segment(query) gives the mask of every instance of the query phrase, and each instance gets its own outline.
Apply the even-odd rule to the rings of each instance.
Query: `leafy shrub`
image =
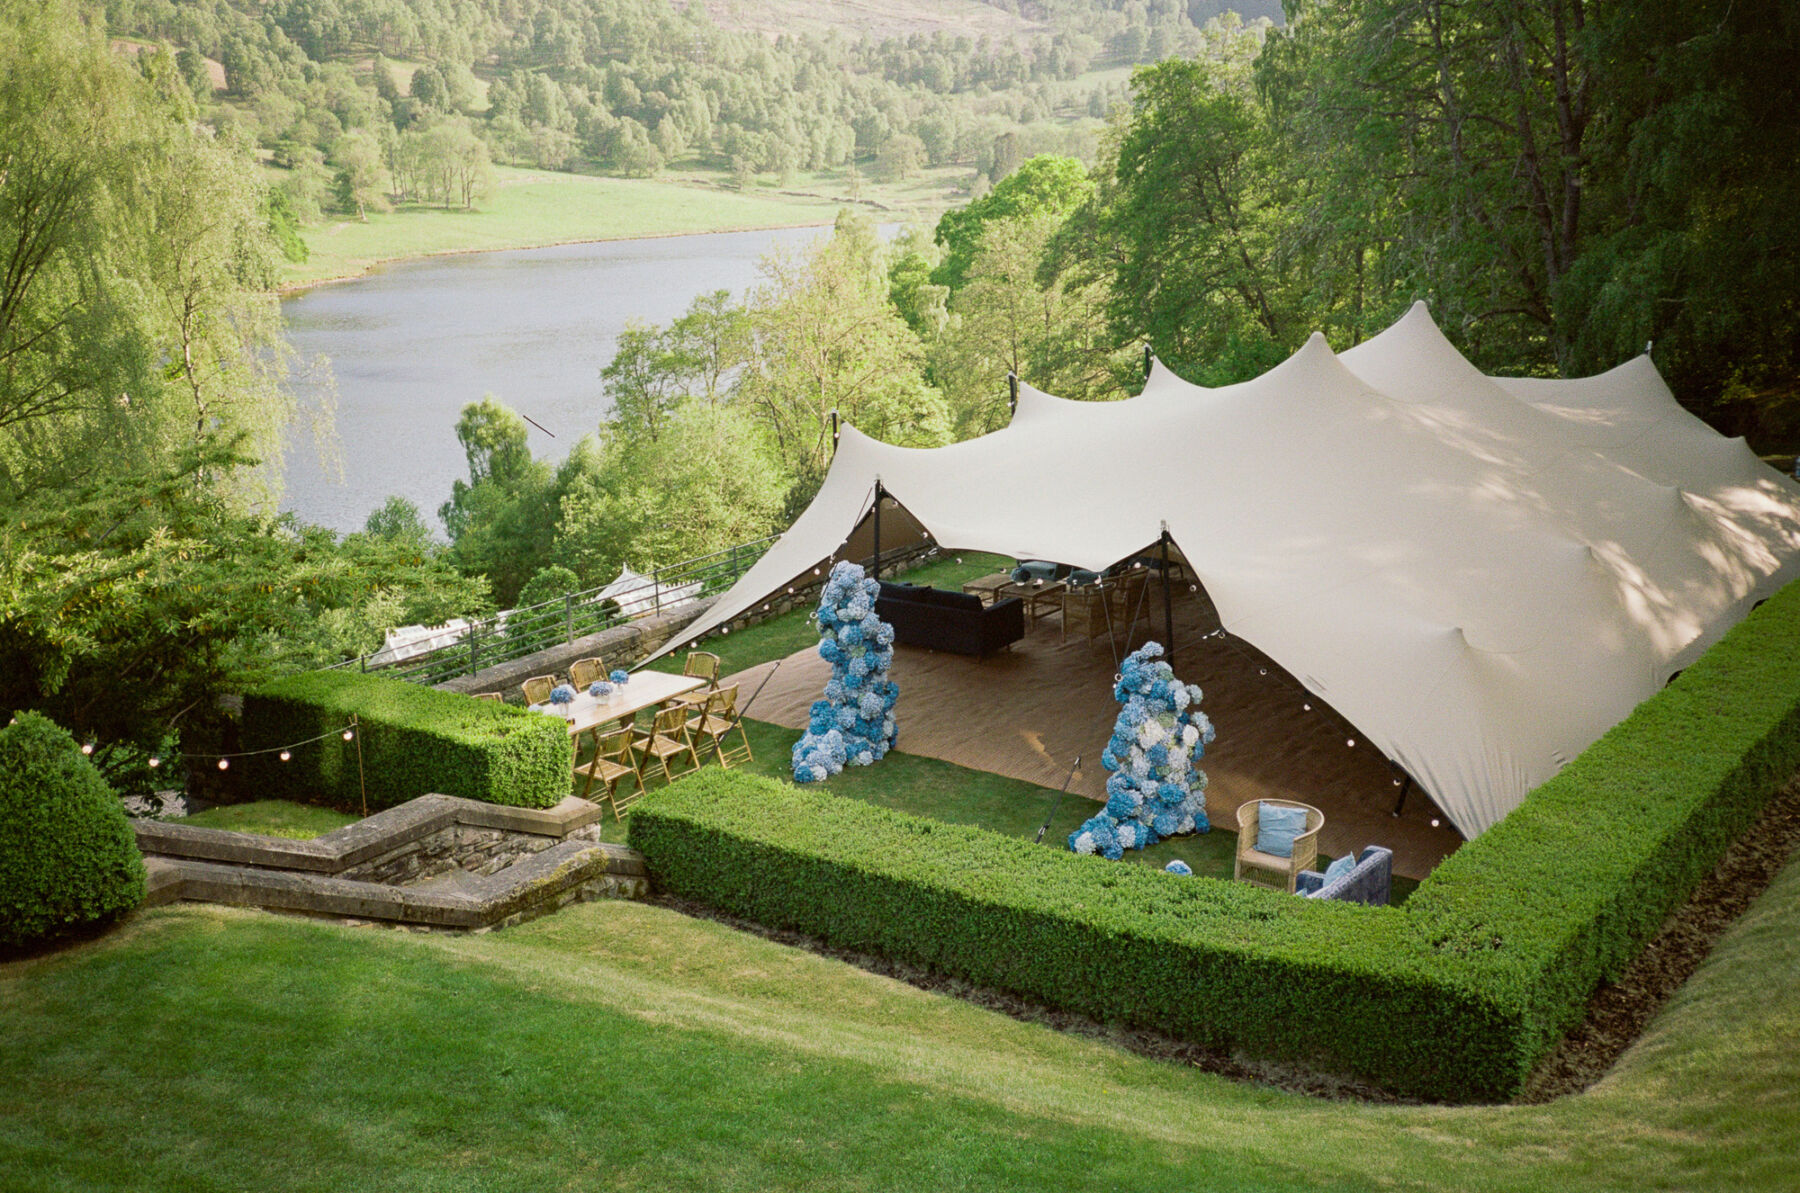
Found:
[[[1622,970],[1800,764],[1800,586],[1789,585],[1486,834],[1451,856],[1400,909],[1324,903],[1236,884],[1118,865],[735,773],[706,771],[646,798],[633,813],[630,834],[660,888],[771,925],[813,933],[839,946],[893,956],[1104,1019],[1152,1028],[1217,1049],[1237,1050],[1364,1078],[1403,1095],[1454,1101],[1506,1099],[1517,1092],[1535,1064],[1582,1015],[1594,986]]]
[[[50,939],[138,907],[145,897],[145,868],[122,804],[68,732],[43,716],[27,711],[0,732],[0,948],[11,948]]]
[[[563,720],[457,694],[358,672],[318,672],[279,679],[246,696],[243,718],[244,749],[254,752],[300,742],[286,763],[270,752],[246,759],[247,785],[256,795],[360,810],[365,796],[370,811],[393,806],[431,792],[514,806],[549,808],[568,795],[573,756],[567,727]],[[345,742],[340,735],[353,714],[361,725],[360,741]]]

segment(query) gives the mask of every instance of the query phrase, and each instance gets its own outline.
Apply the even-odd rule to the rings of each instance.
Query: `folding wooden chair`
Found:
[[[622,820],[624,812],[644,794],[644,779],[633,748],[633,731],[628,728],[608,733],[599,739],[595,756],[589,763],[575,768],[575,773],[585,777],[581,798],[588,798],[594,782],[598,780],[603,788],[605,798],[612,808],[616,820]],[[627,776],[634,779],[635,788],[630,795],[620,795],[619,785]]]
[[[690,707],[687,728],[697,750],[708,749],[715,755],[719,755],[719,737],[729,726],[723,715],[726,694],[725,690],[715,690],[708,693],[704,704]]]
[[[697,752],[689,735],[687,725],[689,710],[682,707],[667,707],[658,711],[649,732],[635,731],[633,746],[643,757],[640,773],[646,775],[652,770],[652,759],[655,768],[660,769],[666,782],[673,782],[679,775],[670,768],[669,761],[685,754],[690,758],[692,766],[678,773],[686,774],[698,769],[700,765]]]
[[[715,701],[709,706],[701,731],[710,742],[721,766],[727,768],[737,764],[753,761],[752,749],[737,706],[739,685],[717,691]],[[727,738],[734,729],[739,735],[739,745],[727,746]]]
[[[478,700],[498,702],[504,702],[503,696],[498,693],[492,693],[485,692],[474,694],[474,698]]]
[[[690,651],[684,663],[683,676],[704,678],[707,682],[705,687],[677,695],[665,702],[665,706],[683,706],[692,711],[705,706],[712,692],[716,690],[721,659],[715,653],[700,651]]]
[[[571,665],[569,672],[571,685],[579,692],[584,692],[594,682],[605,679],[608,673],[603,660],[597,657],[591,657],[578,660]]]
[[[527,705],[535,705],[546,703],[552,690],[556,685],[556,677],[551,675],[530,678],[523,682],[521,686]]]

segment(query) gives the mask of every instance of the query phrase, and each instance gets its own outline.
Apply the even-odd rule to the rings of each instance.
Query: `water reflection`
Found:
[[[284,510],[340,531],[360,528],[370,511],[396,492],[412,500],[436,527],[435,511],[467,467],[453,427],[463,405],[490,392],[555,435],[531,429],[533,453],[560,459],[580,436],[597,426],[605,403],[598,372],[612,357],[617,335],[632,318],[666,325],[700,294],[725,287],[740,297],[755,283],[757,262],[777,244],[798,248],[824,232],[820,228],[684,236],[449,256],[399,263],[352,282],[322,287],[283,301],[289,337],[302,356],[328,358],[338,387],[337,427],[343,463],[342,484],[324,474],[312,443],[298,440],[289,449]]]

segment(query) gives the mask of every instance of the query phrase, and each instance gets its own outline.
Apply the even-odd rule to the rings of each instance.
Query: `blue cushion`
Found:
[[[1341,877],[1348,875],[1356,868],[1357,858],[1351,854],[1346,854],[1333,861],[1323,873],[1324,882],[1327,886]]]
[[[1259,803],[1256,851],[1280,857],[1292,857],[1294,839],[1306,830],[1306,809],[1272,805],[1265,801]]]
[[[1020,561],[1020,565],[1013,572],[1014,580],[1021,582],[1028,580],[1052,580],[1056,578],[1057,566],[1054,562],[1034,560]]]
[[[1067,584],[1071,587],[1090,585],[1097,582],[1100,578],[1099,573],[1082,569],[1073,569],[1066,578]]]
[[[1011,580],[1015,583],[1026,583],[1032,578],[1030,572],[1022,565],[1014,568],[1011,574]]]

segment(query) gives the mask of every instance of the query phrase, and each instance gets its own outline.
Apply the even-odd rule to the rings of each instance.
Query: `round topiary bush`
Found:
[[[11,948],[46,940],[138,907],[145,895],[145,867],[121,802],[68,732],[41,715],[27,712],[0,731],[0,948]]]

